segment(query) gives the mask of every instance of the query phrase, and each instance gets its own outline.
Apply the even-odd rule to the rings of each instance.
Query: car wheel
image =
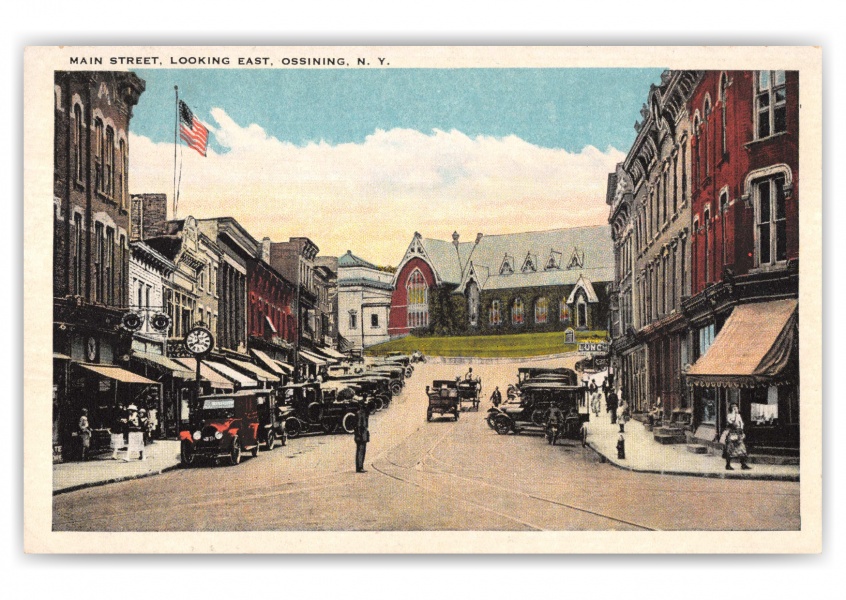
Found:
[[[502,415],[498,415],[494,420],[494,428],[497,434],[504,435],[508,433],[511,429],[511,422],[509,418]]]
[[[230,464],[234,466],[239,464],[241,460],[241,456],[242,452],[241,445],[239,440],[236,436],[232,441],[232,446],[229,457]]]
[[[374,411],[379,412],[377,411],[381,411],[384,407],[383,403],[379,397],[375,397],[373,400],[374,406]]]
[[[410,378],[411,377],[413,372],[413,368],[410,366],[406,368],[405,373],[406,378]]]
[[[390,388],[393,395],[396,396],[400,394],[402,390],[402,384],[396,381],[391,384]]]
[[[257,457],[259,452],[259,445],[258,440],[256,444],[251,450],[251,454],[253,457]]]
[[[272,429],[268,431],[267,438],[265,446],[267,451],[270,451],[274,449],[276,441],[276,437],[275,433]]]
[[[377,396],[381,401],[383,405],[383,408],[388,408],[390,404],[390,399],[389,397],[384,395]]]
[[[494,417],[493,415],[489,415],[486,419],[487,424],[491,429],[495,429],[494,421]]]
[[[545,412],[541,409],[535,409],[532,413],[530,418],[534,424],[539,426],[545,424]]]
[[[186,440],[182,442],[180,456],[181,460],[181,464],[186,467],[190,466],[194,463],[195,455],[192,444]]]
[[[348,412],[342,419],[341,424],[343,428],[346,433],[350,434],[354,433],[356,421],[356,414],[352,412]]]
[[[323,416],[323,406],[317,402],[313,402],[308,405],[306,413],[309,419],[313,423],[317,423],[321,421]]]
[[[285,422],[285,427],[287,434],[288,438],[295,438],[299,436],[301,432],[302,428],[299,419],[293,417],[289,417]]]

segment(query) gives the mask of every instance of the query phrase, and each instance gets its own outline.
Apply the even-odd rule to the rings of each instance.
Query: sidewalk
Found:
[[[734,471],[725,470],[725,460],[718,455],[706,454],[695,454],[688,451],[686,444],[663,445],[654,440],[652,432],[648,431],[642,423],[631,419],[625,426],[625,459],[618,459],[616,445],[619,438],[619,425],[610,423],[610,414],[604,412],[604,405],[598,419],[592,413],[588,428],[587,443],[591,448],[617,467],[634,471],[650,473],[738,479],[757,479],[791,481],[799,481],[800,469],[799,465],[780,465],[750,464],[752,470],[741,470],[739,464],[733,464]]]
[[[53,491],[54,495],[89,487],[155,475],[174,469],[179,465],[180,442],[158,440],[145,447],[146,461],[139,461],[137,457],[128,462],[124,461],[125,452],[118,453],[118,460],[112,460],[110,453],[84,462],[67,462],[53,465]]]

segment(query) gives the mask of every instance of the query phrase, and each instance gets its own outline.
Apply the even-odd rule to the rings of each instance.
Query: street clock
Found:
[[[189,330],[184,339],[185,345],[188,350],[196,356],[206,355],[214,346],[214,338],[210,330],[204,327],[198,326]]]

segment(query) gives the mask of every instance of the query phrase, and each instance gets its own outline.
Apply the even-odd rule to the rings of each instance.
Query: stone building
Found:
[[[610,287],[613,282],[613,250],[609,226],[597,226],[500,235],[477,235],[473,242],[460,242],[458,233],[454,233],[452,242],[426,238],[415,234],[392,280],[393,289],[388,332],[392,338],[419,330],[438,334],[509,333],[563,330],[571,327],[582,330],[606,331],[609,317],[608,304]]]
[[[121,326],[128,305],[130,238],[128,179],[129,151],[129,128],[133,110],[145,88],[145,82],[130,72],[58,72],[54,75],[54,190],[53,253],[54,317],[53,436],[54,458],[58,460],[72,456],[77,449],[72,445],[81,410],[87,408],[91,425],[99,432],[110,422],[117,402],[133,398],[138,389],[155,383],[127,371],[132,334]],[[103,441],[98,433],[94,444]]]
[[[338,257],[328,256],[316,256],[315,261],[316,282],[318,290],[318,298],[317,309],[319,314],[321,343],[325,348],[338,348]]]
[[[393,289],[392,282],[393,274],[353,254],[349,250],[338,259],[338,324],[339,334],[350,344],[349,349],[360,349],[389,340],[388,325]]]

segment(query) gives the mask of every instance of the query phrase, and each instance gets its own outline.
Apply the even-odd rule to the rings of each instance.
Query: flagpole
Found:
[[[174,137],[174,177],[173,210],[173,220],[177,219],[177,172],[177,155],[178,135],[179,113],[179,107],[178,86],[174,85],[175,95],[175,114]]]

